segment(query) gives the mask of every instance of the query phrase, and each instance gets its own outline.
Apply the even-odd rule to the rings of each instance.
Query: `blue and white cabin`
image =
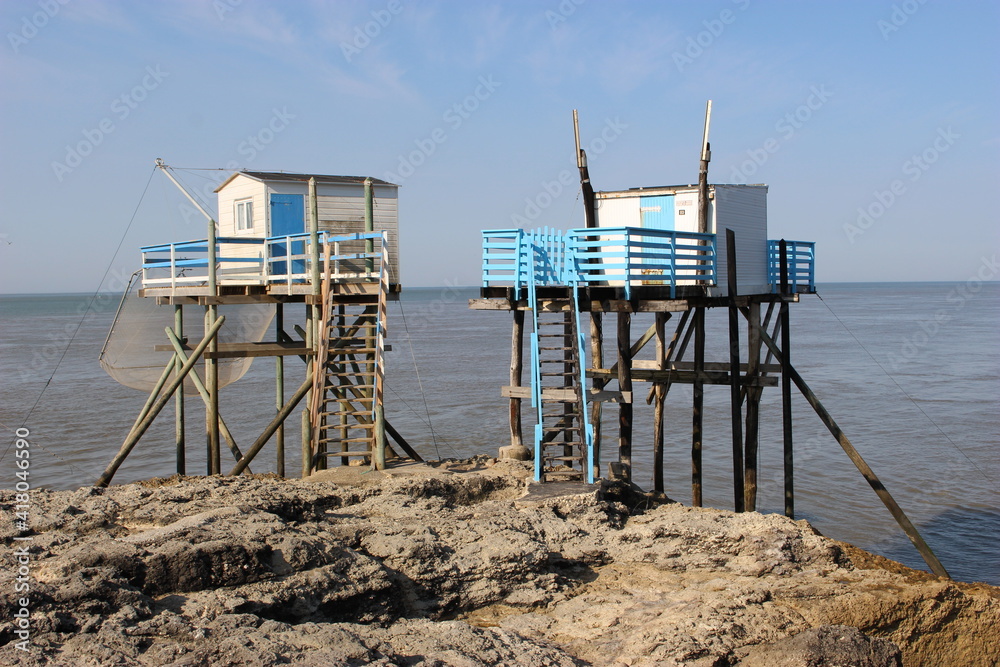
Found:
[[[326,240],[336,245],[333,255],[338,258],[330,269],[340,281],[378,282],[378,275],[372,273],[371,253],[385,253],[390,284],[400,285],[398,242],[398,185],[375,178],[370,178],[373,196],[373,230],[366,233],[365,210],[365,177],[248,171],[234,173],[217,188],[216,275],[220,293],[233,294],[239,287],[256,288],[252,293],[305,294],[311,291],[311,269],[309,180],[316,179],[316,205],[320,248]],[[207,242],[202,240],[143,247],[143,285],[145,295],[202,295],[207,275]],[[381,268],[377,256],[375,266]]]
[[[719,184],[708,187],[708,233],[715,236],[715,276],[713,281],[706,275],[704,280],[680,278],[678,285],[706,285],[711,296],[725,294],[727,282],[727,254],[725,228],[731,228],[736,234],[738,291],[742,294],[763,294],[771,291],[768,275],[767,211],[767,185],[725,185]],[[595,215],[599,229],[629,227],[677,232],[682,240],[698,233],[699,192],[696,184],[595,192]],[[642,284],[655,284],[651,280],[644,280]]]
[[[512,284],[516,291],[533,284],[539,286],[567,285],[623,289],[626,298],[632,298],[639,288],[646,295],[669,290],[669,298],[698,295],[720,297],[728,295],[726,229],[734,231],[736,243],[737,292],[741,295],[776,293],[780,279],[780,241],[767,239],[767,185],[708,185],[707,231],[698,232],[699,189],[695,184],[594,192],[595,227],[569,230],[487,230],[483,232],[483,285],[486,298],[497,296],[489,289]],[[790,292],[815,292],[814,243],[786,241]]]

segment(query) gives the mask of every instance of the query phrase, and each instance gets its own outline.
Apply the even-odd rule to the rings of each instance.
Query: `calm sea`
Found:
[[[956,579],[1000,584],[1000,338],[1000,283],[827,284],[792,308],[794,363]],[[117,306],[117,296],[64,295],[0,296],[0,427],[3,431],[0,487],[12,488],[17,482],[13,444],[17,427],[31,432],[30,482],[37,488],[68,489],[93,483],[116,453],[147,396],[117,384],[99,366],[98,357]],[[508,442],[506,401],[498,394],[509,373],[510,314],[470,311],[466,305],[475,288],[407,289],[401,302],[391,306],[386,404],[389,421],[427,458],[462,457],[495,451]],[[922,568],[923,562],[864,480],[800,395],[794,401],[797,518],[807,519],[824,534]],[[274,360],[257,359],[244,378],[222,391],[221,410],[241,447],[247,448],[274,414]],[[704,504],[732,509],[728,387],[706,387]],[[675,386],[667,401],[666,490],[682,503],[690,500],[690,387]],[[779,513],[783,508],[780,393],[768,388],[762,406],[759,510]],[[117,484],[175,472],[172,407],[163,412],[114,478]],[[635,480],[648,489],[651,479],[652,407],[636,402]],[[189,399],[187,471],[200,474],[205,468],[205,449],[195,397]],[[708,361],[728,361],[725,311],[710,312]],[[292,476],[299,470],[297,418],[289,429],[287,469]],[[616,420],[613,405],[605,410],[605,454],[614,453]],[[270,444],[252,465],[254,473],[275,470],[275,449]],[[303,374],[302,362],[289,357],[289,394]],[[637,315],[632,324],[636,337],[650,322]],[[301,310],[289,309],[285,321],[295,321]]]

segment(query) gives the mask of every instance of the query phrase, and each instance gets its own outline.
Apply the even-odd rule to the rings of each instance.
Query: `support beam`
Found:
[[[242,458],[242,454],[231,432],[220,414],[218,417],[220,430],[222,435],[227,441],[229,448],[235,459],[238,461]],[[206,387],[195,369],[189,372],[190,378],[207,406],[211,400],[210,395]],[[166,333],[174,348],[176,356],[182,363],[187,360],[186,352],[184,351],[180,340],[173,332],[168,329]]]
[[[731,408],[734,495],[734,511],[743,512],[745,507],[744,490],[742,419],[742,406],[740,380],[739,312],[736,301],[737,295],[737,274],[735,233],[727,227],[726,231],[727,247],[727,273],[729,304],[729,329]]]
[[[692,506],[701,508],[703,499],[702,490],[702,462],[703,428],[704,384],[703,378],[705,362],[705,311],[704,307],[695,308],[693,327],[695,331],[694,365],[695,379],[693,386],[692,439]]]
[[[221,460],[219,418],[219,393],[218,360],[206,358],[205,363],[206,382],[209,395],[209,400],[206,405],[207,471],[208,475],[221,474]],[[205,329],[208,330],[211,323],[216,320],[217,312],[217,306],[210,305],[206,307],[205,322]],[[209,353],[216,353],[218,349],[217,337],[213,337],[208,348]]]
[[[419,454],[397,430],[386,419],[385,424],[385,430],[388,436],[392,438],[409,457],[415,461],[419,462],[423,462],[422,458]]]
[[[631,316],[630,312],[618,312],[617,317],[617,337],[618,351],[617,374],[620,389],[623,393],[632,391],[631,361],[632,357],[630,342]],[[622,472],[626,480],[631,480],[633,409],[632,403],[619,403],[619,463],[622,467]]]
[[[604,343],[603,326],[603,314],[599,312],[590,312],[590,341],[591,363],[594,368],[602,368],[604,362],[603,347]],[[593,460],[591,464],[595,479],[600,476],[600,469],[602,434],[602,405],[601,401],[594,401],[591,410],[591,423],[593,430]],[[607,383],[604,379],[595,377],[593,380],[592,387],[594,391],[602,391]]]
[[[523,345],[525,312],[516,309],[513,313],[513,321],[511,351],[510,385],[517,387],[522,386],[523,372]],[[522,399],[513,397],[509,401],[509,426],[512,446],[523,446],[522,413]]]
[[[177,475],[186,475],[185,411],[185,406],[183,385],[175,393],[175,443],[176,465]],[[174,332],[179,339],[183,341],[183,306],[177,303],[174,307]],[[175,361],[175,372],[179,374],[184,362],[178,357]]]
[[[781,350],[783,354],[781,364],[782,417],[783,433],[783,460],[785,515],[794,520],[794,475],[793,430],[791,394],[791,379],[788,370],[790,366],[790,326],[789,303],[783,300],[780,305],[779,320],[781,331]],[[780,246],[781,293],[785,296],[788,292],[787,246],[786,241],[782,239]]]
[[[757,300],[748,305],[749,316],[748,327],[748,355],[745,391],[746,401],[744,463],[744,502],[746,511],[756,511],[757,503],[757,482],[759,439],[759,410],[762,388],[753,384],[759,374],[761,347],[759,333],[761,329],[760,304]]]
[[[934,574],[951,579],[949,574],[889,492],[876,475],[814,393],[791,364],[784,361],[784,356],[776,344],[766,332],[760,331],[763,342],[773,351],[775,356],[784,366],[791,380],[800,391],[851,460],[858,469],[914,545]]]
[[[142,421],[134,427],[122,445],[118,453],[94,485],[100,487],[106,487],[111,481],[115,473],[166,404],[175,390],[183,383],[184,379],[195,365],[211,342],[215,338],[225,319],[220,316],[206,332],[205,337],[192,353],[191,357],[183,365],[180,372],[167,384],[164,392],[149,409]],[[164,375],[168,375],[173,368],[172,362],[166,366]]]
[[[289,400],[272,420],[261,435],[257,439],[246,453],[230,472],[229,476],[238,475],[244,471],[264,446],[284,420],[291,414],[302,399],[308,394],[313,382],[312,372],[310,369],[305,380]],[[304,468],[309,463],[307,459]],[[308,419],[303,420],[308,424]]]
[[[655,392],[654,417],[654,453],[653,485],[655,493],[664,493],[664,407],[666,395],[666,388],[663,383],[654,383]],[[656,358],[658,370],[667,370],[665,333],[665,326],[669,313],[656,313],[654,321],[656,344]]]
[[[276,355],[275,360],[275,408],[278,412],[284,403],[284,358]],[[285,477],[285,427],[283,422],[276,432],[276,471],[279,476]],[[287,336],[284,331],[284,304],[278,303],[276,307],[275,317],[276,337],[278,341]]]

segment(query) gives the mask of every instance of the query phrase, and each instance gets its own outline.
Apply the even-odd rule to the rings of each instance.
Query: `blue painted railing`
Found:
[[[623,286],[628,299],[634,284],[667,285],[671,290],[671,298],[675,297],[677,284],[712,285],[716,280],[716,235],[628,227],[617,228],[577,229],[564,233],[546,228],[538,230],[488,230],[483,232],[483,286],[511,285],[518,289],[528,286],[529,278],[542,285],[570,285],[600,282]]]
[[[815,293],[815,242],[790,241],[786,240],[786,254],[788,270],[788,285],[791,293],[805,292],[810,293]],[[774,293],[780,291],[780,240],[768,240],[768,281]]]
[[[584,229],[570,230],[567,235],[568,243],[573,251],[574,265],[572,269],[580,282],[588,283],[597,282],[621,283],[625,290],[626,298],[630,298],[632,285],[664,285],[670,287],[671,298],[676,298],[676,287],[680,284],[705,285],[714,284],[716,280],[716,235],[632,227]]]
[[[262,285],[272,283],[300,283],[311,281],[311,238],[309,232],[268,238],[236,237],[216,237],[216,270],[218,279],[230,284]],[[143,287],[169,287],[205,285],[208,280],[208,240],[199,240],[146,246],[142,248]],[[383,232],[344,234],[321,231],[318,238],[320,244],[330,243],[332,247],[330,272],[333,279],[343,281],[378,281],[385,241]],[[366,240],[374,240],[373,252],[356,252]],[[325,273],[322,265],[319,273]]]

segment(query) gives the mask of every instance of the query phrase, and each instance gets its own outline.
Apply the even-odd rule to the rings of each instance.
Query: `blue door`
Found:
[[[304,196],[291,194],[270,194],[270,237],[299,234],[305,232],[304,213]],[[271,275],[283,275],[287,274],[286,262],[273,262],[271,266]],[[287,250],[285,243],[276,243],[271,245],[271,255],[275,257],[284,256]],[[290,254],[305,254],[305,240],[292,241]],[[292,261],[292,274],[298,274],[305,273],[305,259]]]
[[[641,227],[648,228],[670,230],[675,230],[675,216],[674,195],[661,195],[640,197]]]

